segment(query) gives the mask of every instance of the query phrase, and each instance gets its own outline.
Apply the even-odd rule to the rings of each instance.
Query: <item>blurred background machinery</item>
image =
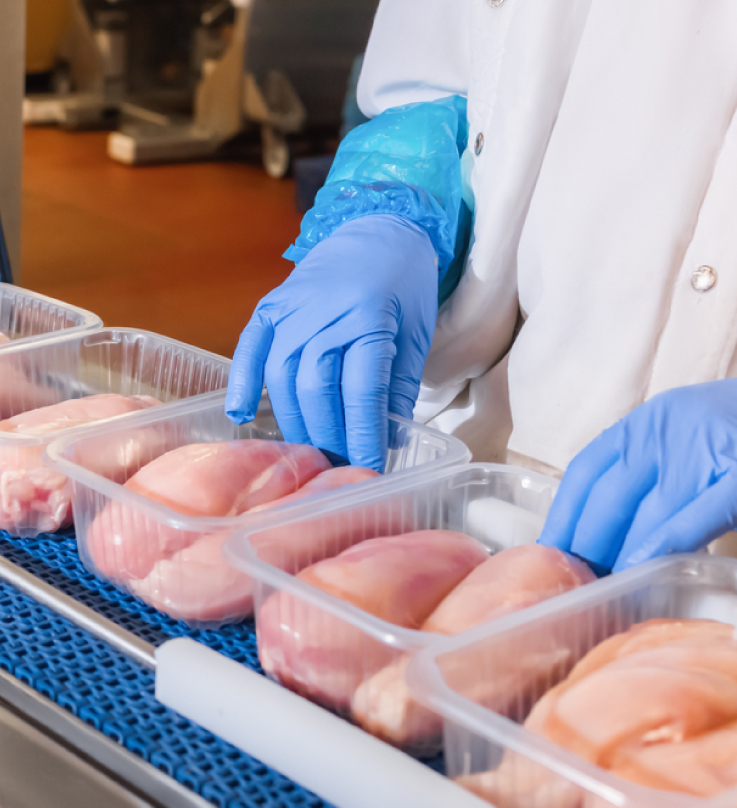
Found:
[[[369,33],[378,0],[28,0],[27,90],[23,119],[28,123],[56,123],[68,128],[112,128],[107,150],[112,159],[131,164],[203,159],[217,155],[222,146],[243,133],[260,132],[264,168],[274,178],[286,174],[291,164],[291,140],[297,135],[308,140],[332,131],[336,136],[349,108],[346,92]]]

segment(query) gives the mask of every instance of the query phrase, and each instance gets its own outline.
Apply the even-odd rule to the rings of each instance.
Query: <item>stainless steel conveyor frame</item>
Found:
[[[97,808],[103,795],[108,808],[207,808],[210,803],[40,694],[7,672],[0,670],[0,750],[4,744],[24,750],[40,764],[65,772],[64,781],[78,784],[81,791],[70,787],[67,803],[59,790],[54,792],[55,808]],[[148,669],[155,669],[154,647],[4,558],[0,557],[0,580],[52,610]],[[30,783],[28,772],[15,765],[17,784],[8,783],[0,761],[3,788],[13,788],[9,808],[33,808],[44,805],[43,778]],[[81,802],[78,794],[85,794],[98,802]]]

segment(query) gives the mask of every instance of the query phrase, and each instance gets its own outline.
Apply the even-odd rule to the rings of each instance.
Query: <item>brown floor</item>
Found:
[[[293,265],[279,257],[298,233],[300,217],[294,206],[294,182],[269,179],[258,164],[210,163],[133,168],[114,163],[105,154],[106,133],[69,133],[51,128],[28,128],[25,133],[25,145],[21,285],[97,312],[107,325],[137,327],[162,333],[222,354],[231,355],[239,334],[261,296],[284,279]]]

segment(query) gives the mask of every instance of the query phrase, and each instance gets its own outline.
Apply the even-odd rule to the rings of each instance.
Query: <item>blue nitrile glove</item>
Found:
[[[438,261],[432,242],[424,229],[397,216],[377,214],[347,222],[311,250],[284,283],[261,300],[239,341],[230,378],[225,411],[237,424],[254,419],[264,379],[275,415],[286,441],[310,444],[349,458],[352,463],[383,471],[387,452],[389,411],[411,419],[437,315]]]
[[[326,182],[302,222],[300,235],[284,255],[298,265],[288,280],[260,303],[236,350],[225,411],[237,424],[254,418],[264,376],[276,416],[287,440],[314,444],[359,464],[383,470],[387,450],[388,410],[410,418],[437,313],[437,294],[447,296],[458,279],[465,221],[467,225],[460,157],[469,139],[465,98],[455,96],[390,109],[349,133],[342,142]]]
[[[539,542],[572,552],[615,572],[664,554],[695,551],[723,533],[734,528],[737,517],[737,378],[679,388],[660,394],[640,406],[588,445],[571,463],[563,479]]]

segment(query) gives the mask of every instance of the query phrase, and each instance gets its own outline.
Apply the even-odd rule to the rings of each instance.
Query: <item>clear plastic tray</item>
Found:
[[[393,665],[405,665],[409,655],[438,640],[437,634],[402,628],[382,620],[295,577],[296,573],[313,562],[334,555],[363,539],[427,529],[446,529],[468,533],[493,551],[536,541],[559,483],[552,479],[514,467],[488,464],[471,464],[463,467],[419,474],[413,479],[398,480],[390,486],[349,490],[322,503],[291,508],[291,512],[262,525],[253,522],[226,543],[225,558],[253,578],[256,626],[261,642],[263,607],[273,595],[285,598],[280,607],[290,612],[284,622],[299,626],[299,634],[328,644],[333,637],[339,649],[351,646],[350,656],[342,652],[336,670],[347,672],[323,688],[312,668],[311,655],[294,660],[290,678],[274,676],[290,688],[356,722],[377,735],[419,757],[431,754],[440,747],[442,727],[423,727],[421,731],[394,729],[383,722],[380,701],[388,686],[386,679],[372,677]],[[298,557],[284,549],[286,541],[297,547],[296,537],[312,549]],[[391,680],[401,691],[403,676]],[[273,642],[269,643],[269,654],[275,651]]]
[[[455,637],[444,639],[415,657],[408,671],[407,681],[414,697],[443,717],[447,773],[451,777],[498,771],[495,782],[504,796],[494,796],[500,808],[510,805],[534,808],[604,808],[611,805],[632,808],[721,808],[737,805],[737,787],[709,799],[642,787],[616,776],[520,726],[531,706],[551,687],[565,677],[572,666],[603,639],[650,618],[706,618],[737,625],[737,560],[700,554],[690,554],[652,561],[506,618]],[[475,681],[498,682],[499,689],[494,695],[496,712],[481,705],[478,690],[471,694]],[[546,675],[534,670],[541,659],[548,668]]]
[[[27,344],[61,334],[75,334],[97,330],[102,327],[102,321],[97,315],[79,308],[15,286],[10,284],[0,283],[0,343],[0,350],[6,350],[10,345]]]
[[[101,546],[94,520],[115,519],[108,532],[120,531],[129,537],[147,535],[147,547],[156,547],[155,556],[172,557],[168,550],[160,553],[160,548],[190,547],[205,537],[217,542],[245,523],[270,524],[280,513],[290,513],[296,506],[287,504],[267,511],[233,517],[186,516],[125,487],[121,482],[108,479],[95,470],[101,451],[130,451],[130,447],[140,447],[130,470],[131,474],[164,452],[186,445],[249,438],[283,440],[265,394],[254,422],[237,427],[224,415],[224,395],[217,395],[191,404],[173,405],[166,414],[153,410],[127,417],[124,422],[85,429],[85,433],[57,440],[49,446],[45,462],[54,470],[72,478],[74,518],[81,560],[89,570],[190,625],[215,625],[240,620],[252,613],[251,584],[243,575],[225,563],[219,549],[204,566],[196,567],[187,560],[162,563],[143,579],[129,577],[137,559],[130,559],[131,549],[105,549],[109,556],[96,564],[95,549]],[[398,417],[390,415],[390,446],[385,475],[349,487],[358,492],[386,491],[421,469],[435,469],[469,462],[469,450],[456,439]],[[302,499],[295,513],[311,512],[324,497],[341,499],[343,492]],[[214,592],[202,592],[206,580],[213,580]],[[233,591],[239,595],[228,600]]]
[[[152,396],[164,402],[171,402],[223,389],[227,384],[230,362],[226,359],[156,334],[130,329],[103,329],[88,334],[66,335],[43,341],[23,344],[19,341],[0,353],[0,418],[4,419],[41,407],[94,394],[111,393]],[[71,497],[71,486],[66,478],[42,465],[41,458],[45,446],[58,437],[80,428],[52,432],[0,432],[0,528],[22,538],[34,537],[43,532],[56,530],[65,523]]]

